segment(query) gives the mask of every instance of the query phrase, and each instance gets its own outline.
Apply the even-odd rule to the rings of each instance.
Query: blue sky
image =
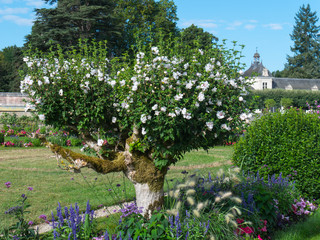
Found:
[[[264,65],[271,71],[282,70],[286,61],[287,55],[292,55],[289,47],[294,45],[290,38],[295,22],[294,18],[300,7],[304,4],[310,4],[312,11],[317,11],[320,18],[320,0],[270,0],[266,1],[250,0],[173,0],[177,6],[177,14],[179,18],[178,25],[182,29],[194,24],[215,35],[220,39],[226,39],[229,41],[236,41],[240,44],[245,45],[243,62],[249,67],[257,47]],[[0,49],[13,45],[22,46],[24,42],[24,36],[31,32],[32,22],[35,16],[33,10],[36,8],[47,7],[42,0],[0,0]]]

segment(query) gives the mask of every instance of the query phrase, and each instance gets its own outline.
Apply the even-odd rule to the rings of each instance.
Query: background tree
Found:
[[[118,20],[114,14],[115,5],[114,0],[58,0],[53,0],[51,1],[45,0],[46,3],[57,5],[53,8],[48,8],[36,9],[36,20],[32,28],[31,34],[26,36],[27,44],[32,44],[32,46],[44,51],[46,51],[52,46],[59,44],[66,49],[76,46],[79,38],[85,39],[108,40],[108,46],[110,47],[115,44],[115,39],[120,36],[120,27]]]
[[[178,46],[171,48],[172,44],[164,42],[159,48],[143,45],[137,53],[135,61],[113,58],[108,62],[105,44],[81,45],[74,51],[65,53],[60,49],[56,58],[57,51],[46,55],[33,51],[29,51],[25,60],[29,67],[28,73],[21,84],[22,90],[28,94],[39,115],[48,124],[69,129],[82,138],[96,153],[98,157],[89,157],[47,142],[53,152],[71,163],[65,166],[79,172],[82,167],[89,167],[104,174],[121,170],[135,186],[137,203],[146,212],[162,204],[164,179],[169,166],[179,160],[185,152],[202,148],[207,149],[226,140],[230,135],[234,136],[237,127],[241,127],[247,116],[244,112],[245,104],[241,95],[246,94],[247,83],[239,74],[239,52],[228,50],[222,45],[210,48],[206,51],[195,49],[187,53]]]
[[[293,32],[290,36],[294,42],[294,46],[290,48],[294,54],[292,57],[288,56],[287,58],[288,62],[285,66],[285,68],[282,74],[281,73],[282,77],[307,78],[320,78],[320,45],[317,36],[319,32],[320,27],[317,25],[318,19],[316,12],[312,12],[309,3],[307,6],[303,5],[299,10],[295,18],[295,24]]]
[[[219,39],[212,34],[203,30],[203,29],[192,24],[192,25],[187,28],[181,30],[180,35],[183,46],[186,46],[192,48],[204,49],[211,48],[214,41],[215,43]],[[199,46],[194,46],[197,44]]]
[[[164,40],[169,38],[173,38],[177,36],[179,31],[175,23],[178,19],[176,14],[177,8],[172,0],[162,0],[158,1],[152,0],[118,0],[116,5],[115,13],[122,23],[122,37],[118,39],[118,43],[117,45],[119,54],[130,50],[132,46],[137,46],[137,40],[146,43],[151,41],[155,44],[160,41],[160,39]]]
[[[16,46],[11,46],[3,49],[0,53],[0,91],[5,92],[16,92],[20,91],[20,82],[21,80],[19,75],[19,71],[22,67],[23,63],[22,56],[22,49]]]

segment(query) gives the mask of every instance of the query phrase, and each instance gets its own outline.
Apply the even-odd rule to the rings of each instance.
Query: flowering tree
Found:
[[[34,106],[40,117],[48,124],[69,129],[76,133],[97,153],[97,157],[90,157],[84,154],[79,154],[51,143],[45,142],[59,158],[64,158],[70,163],[66,168],[78,171],[83,167],[89,167],[100,173],[122,172],[133,182],[136,192],[137,205],[144,208],[145,212],[161,205],[163,198],[163,185],[168,166],[179,160],[185,152],[202,148],[206,149],[220,143],[230,135],[234,134],[234,130],[246,120],[245,106],[242,95],[246,94],[247,81],[239,75],[242,66],[239,62],[239,51],[227,50],[221,45],[206,51],[194,50],[182,53],[172,50],[182,48],[146,47],[137,53],[134,62],[126,59],[108,59],[104,43],[80,44],[79,49],[66,53],[60,51],[46,55],[28,52],[24,59],[28,67],[28,72],[21,84],[21,91],[29,94],[31,101],[30,106]]]

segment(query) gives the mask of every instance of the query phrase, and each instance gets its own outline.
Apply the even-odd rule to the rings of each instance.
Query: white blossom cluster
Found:
[[[200,50],[190,59],[174,56],[162,56],[158,47],[152,47],[150,54],[139,52],[136,56],[136,62],[132,69],[128,67],[122,67],[113,72],[108,68],[109,60],[105,58],[103,63],[87,59],[53,60],[24,57],[25,61],[30,70],[21,83],[21,92],[27,92],[34,101],[27,106],[28,109],[35,108],[40,104],[44,104],[40,96],[47,91],[55,91],[57,99],[65,99],[67,105],[69,91],[79,91],[80,102],[88,95],[92,96],[98,90],[105,89],[105,95],[98,96],[97,101],[104,97],[113,103],[109,106],[114,109],[113,115],[109,116],[110,124],[116,125],[129,116],[139,124],[140,132],[143,136],[153,132],[153,125],[166,123],[193,126],[200,122],[203,127],[194,130],[195,134],[213,134],[216,138],[219,131],[230,131],[232,123],[236,118],[240,121],[247,121],[252,117],[239,109],[236,114],[230,110],[230,99],[225,98],[227,94],[237,94],[234,104],[241,106],[245,102],[243,97],[246,93],[245,80],[238,74],[233,74],[222,61],[212,57],[206,57],[207,52]],[[45,119],[45,115],[41,114],[38,118]],[[101,138],[98,145],[103,143]]]

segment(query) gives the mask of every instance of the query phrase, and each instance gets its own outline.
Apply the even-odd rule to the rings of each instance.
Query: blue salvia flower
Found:
[[[62,214],[62,210],[61,207],[60,202],[58,203],[57,212],[58,222],[58,226],[59,228],[63,226],[64,222],[64,218]]]
[[[71,204],[70,209],[70,223],[72,231],[74,238],[74,240],[76,240],[77,229],[76,220],[75,222],[76,218],[76,214],[75,211],[72,206]]]
[[[54,240],[56,240],[59,236],[58,232],[57,232],[55,228],[53,231],[53,234]]]
[[[176,237],[179,238],[181,235],[181,225],[180,221],[179,212],[178,212],[176,217],[175,218],[176,233]]]
[[[208,232],[210,224],[210,220],[207,221],[206,229],[204,234],[206,234]]]
[[[104,240],[109,240],[109,235],[107,230],[106,229],[104,236]]]
[[[71,234],[73,233],[69,233],[68,238],[68,240],[72,239],[71,238]]]
[[[70,217],[69,213],[69,210],[66,206],[65,209],[65,219],[68,220],[69,220],[69,215]]]

